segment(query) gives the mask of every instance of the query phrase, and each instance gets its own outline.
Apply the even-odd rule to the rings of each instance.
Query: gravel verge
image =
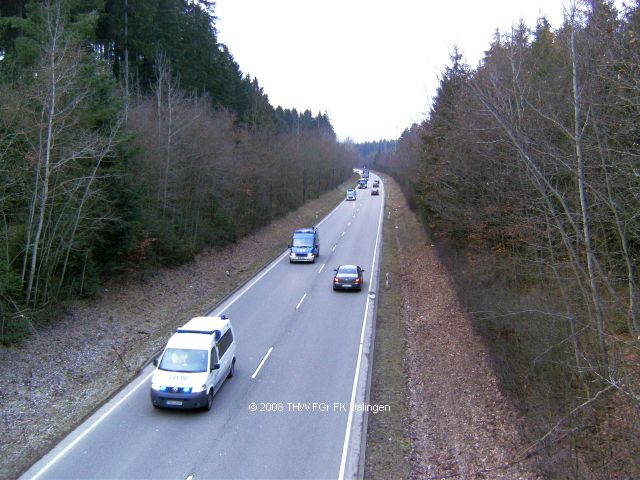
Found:
[[[396,281],[398,269],[398,247],[395,236],[394,223],[385,216],[376,309],[375,330],[369,403],[373,405],[384,405],[389,407],[388,411],[367,414],[366,446],[363,472],[364,478],[387,479],[405,479],[410,477],[412,469],[411,458],[412,446],[411,433],[408,427],[410,415],[408,401],[408,392],[404,364],[406,342],[404,333],[405,327],[401,309],[402,301],[400,285]],[[385,177],[385,206],[387,211],[396,211],[398,190]],[[387,273],[390,280],[387,284]]]

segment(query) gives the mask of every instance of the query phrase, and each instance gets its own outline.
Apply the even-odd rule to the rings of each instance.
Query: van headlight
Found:
[[[156,383],[152,383],[151,388],[156,391],[161,391],[166,389],[166,387],[160,386],[162,385]]]
[[[194,393],[201,392],[205,390],[206,390],[206,383],[205,385],[197,386],[193,387],[193,388],[192,392]]]

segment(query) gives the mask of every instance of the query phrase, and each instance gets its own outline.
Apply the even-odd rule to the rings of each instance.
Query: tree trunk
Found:
[[[587,270],[592,300],[595,311],[595,317],[597,333],[597,339],[600,352],[600,369],[604,370],[608,369],[608,362],[602,304],[595,271],[595,254],[593,250],[591,235],[591,224],[589,208],[586,195],[585,169],[582,146],[582,123],[581,97],[578,73],[578,57],[575,38],[575,17],[573,17],[571,27],[572,88],[574,108],[574,143],[577,168],[577,176],[582,222],[582,234],[587,264]],[[575,6],[573,14],[575,15]]]
[[[129,42],[128,35],[128,0],[125,0],[124,5],[124,49],[124,76],[125,96],[124,115],[125,123],[127,118],[128,114],[130,94],[129,89],[129,51],[128,46]]]
[[[61,23],[59,6],[55,13],[56,18],[49,22],[52,27],[51,37],[48,54],[49,80],[50,82],[48,86],[49,105],[45,105],[44,107],[47,124],[47,131],[44,149],[44,156],[42,166],[43,171],[42,178],[36,229],[34,237],[26,291],[26,303],[28,304],[31,299],[34,278],[37,266],[38,255],[38,251],[43,228],[48,200],[51,155],[54,142],[53,128],[56,114],[57,78],[57,43],[60,37],[61,31]],[[49,9],[49,16],[53,12]],[[35,175],[40,174],[39,169]]]

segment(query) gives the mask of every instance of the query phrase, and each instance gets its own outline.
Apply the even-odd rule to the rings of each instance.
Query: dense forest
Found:
[[[491,346],[502,383],[529,420],[531,448],[522,454],[548,455],[543,463],[545,478],[638,478],[640,471],[640,321],[639,317],[640,209],[640,8],[637,1],[619,13],[610,1],[594,0],[576,3],[566,14],[563,24],[555,32],[543,17],[533,29],[521,24],[506,33],[496,32],[490,47],[476,67],[464,64],[462,52],[454,47],[449,65],[442,71],[438,90],[426,121],[406,129],[393,150],[378,147],[370,157],[371,167],[393,174],[434,238],[455,275],[460,293],[473,316],[476,328]]]
[[[355,145],[362,162],[364,166],[376,165],[381,158],[395,152],[397,141],[395,140],[380,140],[378,141],[374,141],[359,143]]]
[[[358,155],[352,147],[338,143],[328,115],[273,107],[256,79],[242,73],[228,48],[216,41],[214,2],[178,0],[10,0],[0,3],[0,317],[0,342],[13,342],[34,329],[38,322],[55,320],[55,310],[64,300],[91,295],[105,279],[188,260],[204,246],[222,246],[268,223],[346,180]]]

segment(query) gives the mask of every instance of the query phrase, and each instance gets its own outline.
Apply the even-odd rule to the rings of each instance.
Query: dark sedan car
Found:
[[[372,189],[371,193],[372,197],[374,195],[379,195],[379,190],[377,188],[373,188],[375,189]]]
[[[346,290],[361,290],[364,282],[363,274],[364,270],[356,265],[342,265],[335,269],[334,268],[335,274],[333,280],[333,289],[337,290],[341,289]]]

